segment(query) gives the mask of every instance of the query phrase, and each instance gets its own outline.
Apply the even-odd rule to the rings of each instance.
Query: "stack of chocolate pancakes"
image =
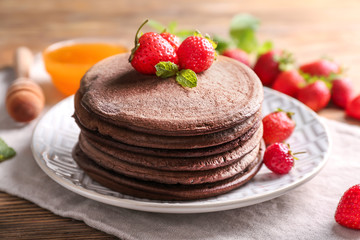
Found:
[[[261,167],[263,150],[262,136],[261,107],[263,99],[263,91],[261,83],[255,74],[247,67],[232,59],[220,56],[209,69],[198,75],[198,86],[190,89],[182,87],[172,78],[162,79],[152,75],[144,75],[135,71],[127,61],[128,54],[121,54],[106,59],[92,67],[82,79],[80,88],[75,96],[75,110],[74,117],[81,130],[78,143],[73,150],[73,157],[79,166],[94,180],[107,187],[124,194],[143,198],[163,200],[191,200],[211,197],[228,192],[242,185],[251,179]]]

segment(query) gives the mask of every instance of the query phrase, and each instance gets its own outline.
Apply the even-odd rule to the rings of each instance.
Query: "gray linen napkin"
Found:
[[[30,145],[31,137],[36,121],[26,125],[14,123],[6,113],[4,103],[5,91],[13,75],[8,71],[0,71],[0,137],[16,150],[17,154],[15,158],[0,164],[0,190],[30,200],[43,208],[47,209],[60,216],[81,220],[92,227],[124,239],[215,239],[219,240],[224,239],[360,239],[360,231],[347,229],[335,223],[333,216],[338,202],[344,191],[351,186],[360,183],[360,128],[324,119],[322,120],[329,128],[333,144],[329,160],[324,169],[311,181],[280,197],[260,204],[232,210],[210,213],[178,215],[142,212],[115,207],[100,203],[80,196],[64,188],[49,178],[37,165],[32,156]]]

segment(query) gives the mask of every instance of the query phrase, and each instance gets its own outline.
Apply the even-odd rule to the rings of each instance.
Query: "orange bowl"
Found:
[[[103,59],[113,55],[123,53],[129,50],[121,44],[112,40],[90,39],[76,39],[59,42],[51,45],[43,51],[43,56],[45,67],[51,78],[54,85],[59,91],[68,96],[73,94],[78,90],[82,76],[96,63]]]

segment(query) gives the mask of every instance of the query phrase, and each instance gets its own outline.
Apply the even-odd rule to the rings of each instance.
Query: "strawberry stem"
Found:
[[[293,112],[286,112],[282,109],[281,108],[277,108],[276,111],[277,112],[285,112],[287,116],[291,119],[292,119],[292,116],[296,114]]]
[[[286,71],[290,70],[294,68],[294,64],[295,60],[292,54],[292,53],[289,52],[284,50],[284,51],[281,52],[280,55],[274,55],[274,60],[279,63],[279,67],[280,71]]]
[[[129,57],[128,61],[131,62],[134,56],[134,54],[139,47],[140,46],[139,41],[139,36],[138,36],[141,29],[148,21],[148,19],[146,19],[140,26],[137,31],[135,36],[135,40],[134,42],[135,46],[134,47],[131,51],[131,55]]]
[[[292,116],[296,113],[292,112],[286,112],[287,116],[291,119],[292,119]]]

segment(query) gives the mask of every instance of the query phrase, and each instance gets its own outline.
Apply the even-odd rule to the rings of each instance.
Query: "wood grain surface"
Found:
[[[352,0],[341,1],[325,0],[282,1],[278,0],[271,1],[205,0],[164,1],[160,0],[143,1],[133,0],[34,0],[30,1],[14,0],[0,0],[0,69],[7,67],[12,65],[12,57],[15,49],[22,45],[27,46],[35,52],[41,51],[50,44],[61,40],[84,37],[105,37],[118,38],[127,46],[131,47],[136,29],[143,20],[148,18],[156,20],[166,24],[173,20],[177,21],[180,29],[196,29],[227,38],[231,19],[235,14],[247,12],[259,18],[262,23],[257,35],[261,41],[272,40],[277,48],[289,50],[296,56],[298,64],[313,60],[323,56],[329,56],[347,68],[347,74],[355,86],[356,91],[360,93],[360,15],[360,1]],[[113,239],[113,237],[89,227],[81,222],[57,216],[25,200],[0,192],[0,239]],[[359,122],[345,117],[343,111],[335,107],[331,106],[318,114],[322,116],[360,126]]]

